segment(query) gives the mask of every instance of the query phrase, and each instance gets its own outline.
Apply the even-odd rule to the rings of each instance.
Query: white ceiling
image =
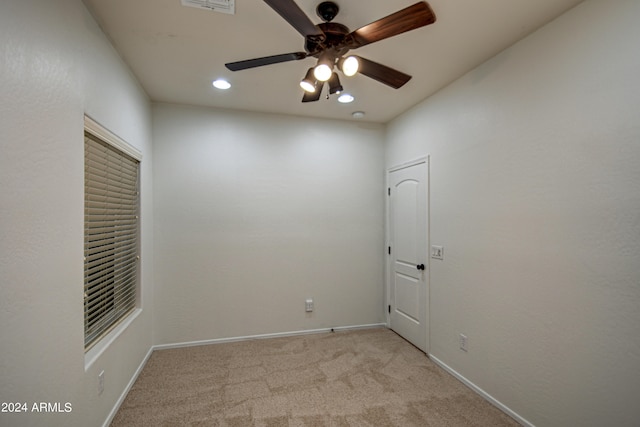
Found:
[[[361,75],[340,78],[345,91],[356,97],[352,104],[339,104],[334,94],[328,101],[324,96],[317,102],[301,104],[303,92],[298,85],[307,69],[315,64],[315,57],[234,72],[225,69],[224,63],[284,53],[304,51],[304,38],[262,0],[235,0],[235,15],[181,6],[181,0],[83,0],[153,101],[327,118],[354,120],[350,113],[360,110],[367,114],[361,120],[385,123],[582,1],[578,0],[429,0],[437,19],[437,23],[357,49],[356,54],[414,76],[405,86],[396,90]],[[353,30],[413,4],[418,0],[384,1],[335,0],[341,9],[334,21],[345,25]],[[314,10],[321,0],[295,0],[314,23],[321,23]],[[212,88],[211,81],[219,77],[226,78],[234,86],[225,92]]]

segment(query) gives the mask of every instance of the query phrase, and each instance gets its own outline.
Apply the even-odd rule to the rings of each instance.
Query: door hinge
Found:
[[[389,246],[388,249],[388,253],[390,256],[391,252],[391,246]]]
[[[392,195],[391,194],[391,190],[389,186],[388,191],[388,196]]]
[[[388,312],[390,315],[391,311],[391,305],[388,305]]]

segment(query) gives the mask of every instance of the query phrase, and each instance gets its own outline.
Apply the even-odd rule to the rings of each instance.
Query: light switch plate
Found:
[[[441,246],[432,245],[431,248],[431,258],[436,259],[443,260],[444,252],[444,248]]]
[[[100,395],[103,393],[104,389],[104,370],[100,372],[98,376],[98,395]]]
[[[460,333],[459,338],[460,350],[467,352],[468,352],[468,337],[465,335]]]

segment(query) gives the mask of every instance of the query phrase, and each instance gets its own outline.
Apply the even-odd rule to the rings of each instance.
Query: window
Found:
[[[99,125],[94,124],[93,128],[85,126],[85,163],[84,276],[84,314],[85,350],[89,349],[130,313],[135,309],[138,297],[139,229],[139,160],[115,147],[122,147],[125,143],[121,141],[112,144],[114,136],[105,131],[97,132]]]

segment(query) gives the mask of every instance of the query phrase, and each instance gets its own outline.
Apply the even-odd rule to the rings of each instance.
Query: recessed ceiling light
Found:
[[[355,98],[351,95],[346,93],[344,94],[342,94],[338,99],[339,102],[342,103],[348,103],[353,102]]]
[[[223,79],[218,79],[213,82],[213,86],[219,89],[224,90],[229,89],[231,86],[231,84],[227,81]]]
[[[365,113],[366,112],[360,111],[356,111],[352,113],[352,117],[358,119],[364,117]]]

